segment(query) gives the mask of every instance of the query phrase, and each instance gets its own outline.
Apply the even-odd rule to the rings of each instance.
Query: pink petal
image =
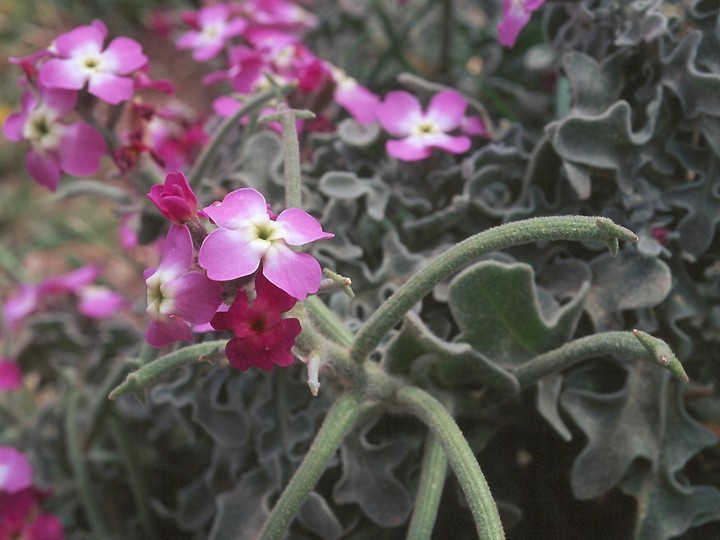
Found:
[[[30,92],[24,92],[21,99],[21,111],[8,116],[3,125],[3,133],[8,140],[13,141],[19,141],[24,139],[23,131],[29,112],[35,108],[37,100],[34,94]]]
[[[134,92],[134,83],[131,78],[119,76],[111,73],[95,73],[90,77],[88,91],[92,94],[106,102],[111,104],[116,105],[131,98]]]
[[[125,300],[123,296],[105,287],[99,286],[87,286],[79,292],[79,296],[78,311],[85,316],[94,319],[104,319],[115,315],[125,304]]]
[[[3,310],[6,323],[8,327],[11,331],[17,330],[20,326],[24,319],[37,309],[40,296],[40,289],[36,286],[28,284],[22,284],[17,293],[6,301]]]
[[[304,300],[307,295],[315,293],[319,288],[322,277],[322,272],[318,261],[310,255],[305,253],[297,253],[282,243],[275,241],[263,259],[263,273],[268,280],[278,287],[299,300]]]
[[[176,46],[181,49],[195,48],[202,44],[201,37],[201,33],[196,31],[188,31],[180,36],[176,42]]]
[[[192,264],[194,251],[191,235],[189,230],[186,226],[172,225],[169,230],[163,247],[163,251],[160,264],[156,270],[163,273],[163,283],[168,282],[186,273]]]
[[[498,41],[503,45],[509,47],[514,46],[521,29],[527,24],[530,18],[530,11],[514,9],[510,2],[504,2],[504,17],[499,23],[497,28],[498,36]],[[506,12],[505,7],[506,3],[511,5]]]
[[[113,72],[119,75],[127,75],[139,69],[147,64],[148,60],[147,56],[143,54],[141,45],[135,40],[125,37],[118,37],[111,41],[103,55],[103,57],[112,62],[115,66]]]
[[[410,134],[413,128],[422,119],[422,111],[421,106],[416,97],[409,93],[404,91],[393,91],[386,95],[385,99],[376,109],[376,117],[381,126],[392,135],[399,136],[406,136]]]
[[[20,387],[22,382],[22,373],[17,363],[9,359],[0,359],[0,391],[10,390],[14,390]]]
[[[58,88],[41,88],[42,104],[53,110],[57,115],[57,119],[69,113],[74,109],[77,102],[77,93],[75,90],[71,90]]]
[[[39,82],[44,86],[48,88],[58,88],[79,90],[84,86],[88,79],[88,73],[79,68],[75,60],[67,59],[54,58],[49,60],[40,68],[39,75]]]
[[[441,130],[446,132],[457,128],[460,124],[467,106],[467,101],[457,92],[449,90],[437,93],[432,97],[428,106],[425,118],[430,121]]]
[[[193,335],[190,326],[183,320],[175,317],[171,317],[166,320],[160,321],[151,320],[146,331],[146,340],[149,345],[157,348],[161,348],[177,341],[193,341]]]
[[[218,36],[213,42],[202,41],[201,44],[195,45],[192,55],[193,59],[200,62],[204,62],[213,58],[222,50],[225,44],[222,36]]]
[[[58,158],[60,169],[69,174],[81,176],[95,173],[99,169],[102,156],[107,153],[107,147],[104,138],[95,128],[84,122],[79,122],[67,126],[63,134],[58,151]]]
[[[212,319],[222,301],[222,287],[217,283],[208,279],[202,272],[189,272],[165,285],[163,289],[172,296],[172,314],[194,325],[204,324]]]
[[[208,26],[212,24],[220,22],[221,23],[226,21],[228,17],[228,7],[223,4],[218,4],[212,6],[206,7],[199,10],[198,15],[198,20],[202,28],[203,27]]]
[[[106,28],[104,32],[102,27],[95,24],[91,24],[78,27],[71,31],[61,35],[55,41],[55,48],[59,56],[68,57],[72,57],[79,53],[100,53],[107,34]]]
[[[211,232],[200,247],[198,258],[199,265],[206,270],[209,278],[216,281],[227,281],[252,274],[258,267],[267,247],[268,242],[252,242],[245,230],[232,230],[220,228]]]
[[[56,516],[49,514],[41,514],[31,523],[27,525],[24,534],[24,540],[63,540],[64,536],[61,522]]]
[[[440,148],[448,152],[457,154],[466,152],[471,147],[471,140],[466,136],[451,136],[444,133],[438,133],[422,137],[428,146]]]
[[[96,265],[84,265],[62,276],[48,278],[40,284],[39,290],[42,295],[49,294],[56,294],[68,292],[78,293],[83,288],[88,286],[97,279],[101,272],[101,268]]]
[[[226,195],[221,203],[215,203],[205,208],[204,211],[218,226],[231,229],[237,229],[255,221],[263,221],[268,219],[267,208],[267,204],[263,195],[256,190],[251,188],[241,188]]]
[[[280,213],[277,219],[277,223],[282,224],[281,236],[288,244],[296,246],[303,245],[315,240],[334,237],[335,234],[324,232],[320,223],[312,216],[303,210],[296,208],[288,208]]]
[[[272,311],[278,313],[286,312],[293,308],[298,300],[270,282],[262,273],[257,273],[255,280],[255,288],[257,296],[253,303],[253,308],[266,311]]]
[[[61,172],[55,157],[48,154],[42,154],[31,149],[26,156],[25,161],[25,165],[31,177],[40,184],[46,187],[51,191],[56,191],[61,176]]]
[[[388,154],[402,161],[415,161],[428,158],[431,154],[431,148],[423,144],[419,144],[416,142],[416,138],[397,140],[388,140],[386,143],[386,150]]]
[[[380,103],[380,98],[361,85],[340,82],[335,91],[334,98],[337,103],[347,110],[354,119],[361,124],[369,124],[376,121],[377,109]]]
[[[270,371],[274,365],[283,366],[291,365],[295,360],[291,350],[296,338],[302,329],[298,319],[291,318],[282,320],[279,324],[273,327],[268,331],[261,334],[231,339],[227,344],[225,351],[231,365],[240,371],[244,371],[252,367],[257,367],[266,371]]]
[[[244,19],[238,18],[234,18],[228,22],[227,26],[223,34],[226,40],[227,39],[237,36],[243,33],[247,28],[247,23]]]
[[[11,447],[0,447],[0,491],[5,491],[11,493],[15,493],[32,486],[32,468],[28,459],[21,453]]]
[[[212,104],[214,110],[216,114],[223,117],[227,117],[232,115],[236,112],[242,107],[242,103],[235,99],[229,96],[221,96],[214,100]]]

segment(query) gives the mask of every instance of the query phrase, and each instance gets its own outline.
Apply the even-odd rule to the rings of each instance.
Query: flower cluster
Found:
[[[4,539],[19,538],[34,540],[62,540],[64,536],[61,523],[54,515],[41,512],[40,508],[43,500],[49,495],[48,491],[38,489],[32,482],[32,467],[26,456],[11,447],[0,446],[0,538]]]
[[[153,186],[148,196],[162,214],[173,223],[165,241],[160,266],[146,271],[149,324],[146,335],[147,342],[154,347],[163,347],[175,341],[192,339],[192,329],[210,322],[215,330],[232,330],[237,336],[228,343],[226,353],[232,365],[241,370],[254,366],[268,370],[274,365],[287,366],[293,361],[291,349],[301,329],[298,319],[284,319],[282,314],[290,310],[297,302],[318,291],[322,276],[320,265],[311,255],[294,251],[291,246],[299,246],[334,236],[324,231],[316,219],[301,209],[289,208],[276,215],[270,211],[265,199],[256,189],[244,188],[230,192],[222,200],[197,211],[197,198],[182,172],[168,174],[163,185]],[[222,310],[223,292],[229,289],[236,293],[234,301],[228,310]],[[238,278],[252,279],[254,287],[252,296],[237,282]],[[209,218],[217,227],[207,235],[199,215]],[[200,269],[193,268],[195,244],[198,249],[197,259]]]

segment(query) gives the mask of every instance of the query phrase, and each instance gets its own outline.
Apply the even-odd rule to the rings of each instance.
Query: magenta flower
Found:
[[[0,447],[0,492],[16,493],[29,487],[32,485],[32,468],[28,459],[20,452],[11,447]]]
[[[146,334],[146,340],[151,346],[160,348],[179,340],[192,341],[191,325],[205,324],[211,320],[222,300],[222,290],[220,285],[210,280],[201,272],[189,270],[193,263],[193,246],[190,231],[186,226],[172,225],[166,239],[160,264],[156,269],[148,269],[145,273],[148,306],[146,310],[151,319]]]
[[[33,179],[52,191],[56,191],[62,172],[81,176],[95,173],[100,168],[100,159],[107,151],[106,144],[102,136],[95,128],[84,122],[65,124],[59,121],[74,108],[77,97],[76,91],[46,88],[39,86],[40,96],[28,92],[23,93],[21,112],[12,114],[6,120],[3,127],[3,132],[6,138],[12,141],[28,140],[32,146],[25,159],[26,168]]]
[[[147,196],[155,205],[166,218],[176,225],[181,225],[195,217],[197,210],[197,198],[191,188],[185,176],[182,172],[174,172],[167,175],[163,185],[157,184],[153,186]]]
[[[268,372],[274,365],[287,366],[293,363],[294,357],[291,351],[296,338],[302,329],[299,320],[294,318],[282,318],[282,313],[289,311],[295,304],[297,300],[268,281],[262,274],[258,273],[255,279],[256,298],[250,304],[244,291],[239,292],[235,301],[228,311],[216,314],[211,323],[216,330],[232,330],[236,336],[227,343],[225,350],[229,362],[237,369],[243,371],[255,366]]]
[[[130,38],[118,37],[111,41],[107,48],[103,51],[103,44],[107,36],[107,28],[97,20],[92,24],[78,27],[58,37],[54,43],[54,53],[58,56],[49,60],[39,69],[39,80],[45,87],[79,90],[87,83],[89,92],[102,100],[114,105],[131,98],[134,91],[134,83],[131,74],[145,65],[149,59],[143,54],[141,45]]]
[[[243,33],[247,27],[247,22],[240,18],[235,18],[228,20],[230,14],[228,6],[223,3],[199,9],[196,18],[198,29],[187,32],[178,38],[177,45],[179,49],[193,49],[192,57],[198,61],[206,61],[216,56],[223,48],[229,39]]]
[[[262,272],[269,281],[295,298],[302,300],[309,294],[317,292],[322,276],[320,265],[311,255],[294,251],[290,246],[300,246],[319,239],[330,238],[335,235],[323,231],[319,222],[305,211],[295,208],[286,209],[273,219],[268,210],[267,204],[262,194],[251,188],[242,188],[229,193],[223,200],[205,208],[204,212],[220,227],[211,232],[200,247],[198,259],[200,266],[206,269],[209,278],[219,281],[231,280],[254,273],[262,263]]]
[[[376,116],[377,108],[380,104],[380,98],[365,87],[359,84],[356,79],[348,76],[339,69],[331,69],[331,73],[336,85],[334,96],[335,102],[344,108],[359,124],[370,124],[376,121]]]
[[[498,34],[498,41],[503,45],[507,47],[513,47],[521,30],[528,22],[530,18],[531,12],[541,7],[545,0],[503,0],[502,10],[503,12],[503,18],[498,24],[497,30]]]
[[[126,301],[124,297],[118,293],[106,287],[97,285],[89,285],[77,291],[78,299],[78,312],[88,318],[100,320],[108,318],[114,315],[126,305]]]
[[[20,387],[22,382],[22,373],[16,362],[10,359],[4,358],[0,358],[0,391],[14,390]]]
[[[389,140],[386,144],[387,151],[391,156],[404,161],[412,161],[424,159],[431,155],[432,148],[436,147],[452,153],[464,153],[470,148],[470,139],[465,136],[452,136],[447,133],[460,127],[467,104],[459,93],[450,90],[437,93],[431,99],[426,112],[422,110],[420,103],[416,97],[405,91],[391,91],[376,109],[376,118],[384,129],[394,136],[403,138],[399,140]]]

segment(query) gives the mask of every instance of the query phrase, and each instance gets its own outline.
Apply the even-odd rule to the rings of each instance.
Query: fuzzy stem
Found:
[[[672,353],[663,341],[637,331],[631,332],[613,331],[587,336],[570,342],[554,350],[538,356],[515,369],[513,373],[522,387],[528,387],[544,377],[563,370],[586,359],[608,355],[620,355],[646,361],[651,361],[669,369],[675,377],[686,383],[688,379],[679,361]],[[648,348],[644,341],[650,344]]]
[[[66,449],[80,501],[95,538],[111,538],[99,507],[100,498],[92,485],[85,463],[85,457],[81,449],[81,443],[78,431],[78,420],[77,415],[80,398],[80,394],[74,389],[70,389],[69,392],[64,425]]]
[[[366,321],[357,334],[351,352],[353,360],[360,362],[374,349],[394,326],[401,321],[402,317],[437,284],[483,254],[513,246],[544,240],[574,240],[578,241],[595,240],[606,243],[613,254],[617,253],[619,239],[637,242],[637,235],[604,217],[561,216],[559,217],[542,217],[504,224],[479,233],[457,244],[440,255],[422,268],[405,283]]]
[[[406,537],[409,540],[430,540],[433,528],[437,518],[437,514],[446,478],[448,461],[441,444],[431,432],[427,434],[420,479],[417,494],[415,500],[415,506]]]
[[[143,366],[127,376],[125,381],[110,392],[108,398],[113,400],[132,391],[139,391],[153,384],[172,370],[184,365],[205,361],[204,356],[226,346],[227,340],[216,340],[188,346],[169,354],[163,356]]]
[[[357,398],[351,395],[344,395],[337,400],[329,410],[317,435],[304,459],[283,492],[272,511],[259,536],[259,540],[274,540],[283,538],[287,529],[309,494],[321,476],[343,440],[355,423],[360,413],[361,409]]]
[[[222,141],[228,132],[236,126],[240,118],[253,112],[258,109],[267,101],[275,97],[276,92],[273,88],[252,96],[240,109],[238,109],[235,113],[223,120],[213,134],[212,138],[208,144],[204,147],[188,175],[188,183],[194,191],[197,188],[207,167],[217,151]]]
[[[346,346],[352,345],[353,341],[353,334],[342,324],[337,315],[326,306],[321,299],[316,296],[309,296],[304,302],[304,306],[313,323],[317,324],[320,333],[339,344]]]
[[[497,540],[505,538],[498,511],[488,485],[477,461],[468,443],[452,417],[442,404],[424,390],[411,386],[401,386],[395,394],[395,403],[409,413],[421,419],[430,429],[434,437],[439,441],[460,484],[473,516],[480,540]]]

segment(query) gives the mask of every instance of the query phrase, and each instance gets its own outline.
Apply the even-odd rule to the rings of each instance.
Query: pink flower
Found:
[[[32,468],[27,458],[21,453],[11,447],[0,447],[0,539],[46,540],[63,540],[62,524],[54,515],[41,513],[40,505],[50,492],[36,488],[32,483]]]
[[[197,198],[191,188],[185,176],[182,172],[175,172],[167,175],[163,185],[157,184],[151,187],[148,197],[168,220],[177,225],[181,225],[195,217],[197,209]]]
[[[39,86],[40,96],[27,91],[22,96],[22,111],[10,115],[4,123],[3,132],[6,138],[12,141],[28,140],[32,147],[26,156],[25,165],[32,178],[52,191],[57,189],[62,172],[74,175],[87,175],[95,173],[100,168],[100,159],[107,150],[106,144],[102,136],[95,128],[84,122],[65,124],[59,121],[74,108],[77,97],[76,91],[46,88]]]
[[[54,44],[54,51],[58,57],[48,60],[39,70],[39,81],[47,87],[80,90],[87,82],[88,92],[111,104],[115,105],[132,97],[134,90],[133,78],[128,76],[145,65],[148,59],[142,52],[140,44],[130,38],[118,37],[111,41],[107,48],[103,51],[103,44],[107,34],[107,28],[97,20],[92,24],[78,27],[73,30],[58,37]]]
[[[11,447],[0,447],[0,491],[6,492],[11,494],[23,490],[32,485],[32,468],[29,461],[23,454]]]
[[[331,72],[336,85],[334,96],[335,102],[347,110],[356,121],[361,124],[370,124],[376,121],[376,111],[381,102],[379,97],[340,70],[334,68]]]
[[[192,341],[192,331],[190,325],[199,325],[209,322],[215,313],[222,300],[222,290],[220,285],[210,280],[201,272],[189,270],[193,263],[193,246],[190,231],[186,226],[172,225],[166,239],[160,264],[156,269],[148,269],[145,273],[148,306],[146,310],[151,319],[146,334],[146,340],[151,346],[160,348],[179,340]]]
[[[114,315],[127,304],[124,297],[118,293],[113,291],[106,287],[97,285],[90,285],[80,289],[77,293],[79,299],[78,306],[78,312],[89,318],[99,320],[108,318]]]
[[[230,14],[228,6],[224,4],[218,4],[200,9],[197,14],[197,19],[198,30],[192,30],[180,36],[177,42],[178,49],[193,49],[192,57],[198,61],[208,60],[216,56],[222,49],[229,39],[243,33],[247,27],[247,23],[242,18],[235,18],[228,20]]]
[[[39,304],[40,295],[39,287],[29,284],[21,284],[17,293],[9,298],[5,303],[3,311],[5,320],[9,330],[12,331],[19,329],[25,319],[36,310]]]
[[[545,0],[503,0],[502,10],[503,12],[503,18],[498,24],[497,30],[498,34],[498,41],[503,45],[509,47],[513,47],[521,30],[528,22],[530,18],[531,12],[541,7]]]
[[[426,112],[423,111],[417,98],[408,92],[402,91],[390,92],[376,110],[377,120],[391,135],[404,138],[397,140],[389,140],[386,145],[387,152],[395,158],[406,161],[412,161],[424,159],[430,156],[432,148],[436,147],[452,153],[465,153],[471,145],[469,137],[463,136],[452,136],[447,133],[460,127],[467,104],[459,93],[449,90],[437,93],[431,99]]]
[[[229,193],[223,200],[205,208],[204,212],[220,227],[208,235],[200,248],[198,260],[201,267],[206,268],[208,277],[220,281],[230,280],[249,275],[255,272],[262,261],[262,272],[269,281],[295,298],[302,300],[309,294],[317,292],[322,278],[320,265],[311,255],[294,251],[290,246],[300,246],[319,239],[330,238],[335,235],[323,231],[319,222],[303,210],[295,208],[285,209],[274,220],[268,211],[267,204],[262,194],[251,188],[242,188]]]
[[[22,373],[16,362],[10,359],[4,358],[0,358],[0,391],[14,390],[20,387],[22,382]]]
[[[216,314],[211,323],[216,330],[232,330],[236,336],[227,343],[225,351],[229,362],[237,369],[244,371],[253,366],[268,371],[275,365],[286,366],[293,364],[294,357],[291,351],[296,338],[302,329],[299,320],[294,318],[282,318],[282,313],[289,311],[296,304],[296,299],[272,284],[259,272],[255,280],[256,299],[250,304],[244,291],[239,292],[235,301],[227,312]]]

